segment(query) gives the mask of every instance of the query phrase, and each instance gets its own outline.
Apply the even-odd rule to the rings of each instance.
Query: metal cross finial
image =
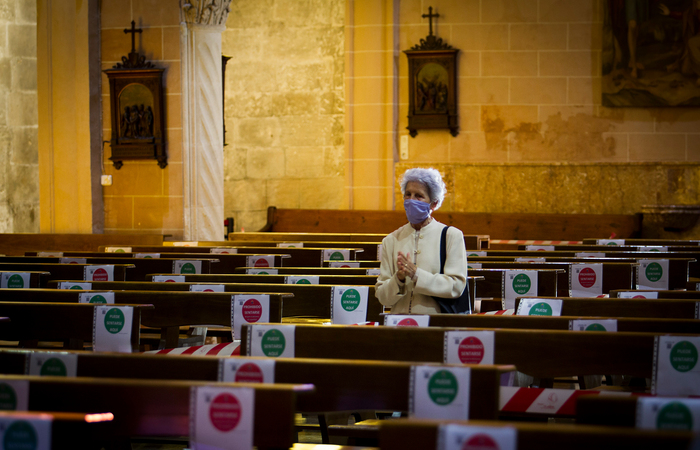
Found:
[[[135,54],[135,34],[138,33],[142,33],[143,29],[136,29],[135,27],[135,23],[132,19],[131,24],[131,29],[124,29],[124,34],[132,33],[132,38],[131,36],[132,44],[132,48],[131,52]]]
[[[433,36],[432,20],[434,16],[435,18],[439,17],[439,14],[432,14],[432,7],[433,6],[429,7],[429,14],[423,14],[422,17],[425,18],[429,18],[429,36]]]

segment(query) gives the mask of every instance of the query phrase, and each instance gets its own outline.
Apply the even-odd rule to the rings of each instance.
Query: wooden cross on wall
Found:
[[[132,19],[131,24],[131,29],[125,29],[123,30],[125,34],[131,33],[132,34],[131,39],[132,46],[131,53],[135,53],[135,34],[138,33],[142,33],[143,29],[136,29],[135,27],[135,23]],[[432,30],[431,33],[432,35]]]
[[[431,5],[431,7],[429,7],[429,14],[422,14],[422,18],[429,18],[429,36],[433,36],[433,29],[432,20],[434,16],[436,18],[440,16],[439,15],[438,13],[434,14],[432,12],[433,9]]]

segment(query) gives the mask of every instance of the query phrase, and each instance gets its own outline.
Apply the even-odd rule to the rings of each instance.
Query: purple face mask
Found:
[[[407,217],[410,223],[415,224],[419,224],[426,220],[429,216],[431,212],[430,203],[428,203],[417,200],[406,199],[404,202],[404,206]]]

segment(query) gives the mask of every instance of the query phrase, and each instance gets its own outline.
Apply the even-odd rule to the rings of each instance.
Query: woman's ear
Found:
[[[436,201],[430,204],[431,213],[437,208],[438,202]]]

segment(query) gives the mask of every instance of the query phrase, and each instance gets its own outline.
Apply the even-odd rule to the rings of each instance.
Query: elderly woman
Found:
[[[380,275],[376,284],[376,295],[383,305],[391,307],[391,313],[408,313],[429,314],[446,312],[432,296],[450,299],[458,299],[466,288],[467,263],[466,252],[462,231],[453,227],[447,228],[446,239],[446,255],[443,274],[441,271],[441,239],[445,225],[433,219],[430,214],[441,206],[446,192],[446,187],[439,172],[434,169],[407,169],[400,182],[401,190],[404,200],[404,206],[409,223],[383,238]]]

